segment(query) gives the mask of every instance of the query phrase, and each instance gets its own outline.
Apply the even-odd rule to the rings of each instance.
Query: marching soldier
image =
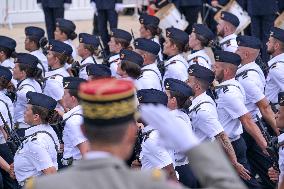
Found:
[[[261,69],[255,62],[256,59],[260,51],[262,44],[260,40],[254,37],[250,36],[237,36],[238,48],[236,53],[240,55],[241,59],[241,65],[238,69],[236,74],[236,78],[242,86],[244,88],[246,100],[245,101],[245,105],[252,117],[255,123],[261,128],[260,123],[270,131],[271,135],[279,135],[278,129],[276,126],[276,122],[274,113],[271,108],[267,99],[264,94],[265,78],[263,73]],[[275,183],[271,182],[267,174],[268,169],[271,167],[273,162],[267,157],[257,145],[251,136],[246,132],[242,133],[247,146],[247,157],[251,167],[253,173],[257,173],[261,178],[264,185],[269,188],[275,188]]]
[[[54,122],[58,116],[54,110],[57,104],[56,100],[43,94],[29,91],[27,94],[28,105],[25,111],[25,115],[24,122],[31,126],[31,127],[25,131],[25,139],[21,147],[17,151],[14,158],[14,164],[11,168],[11,172],[14,173],[17,180],[20,186],[24,186],[28,179],[36,176],[53,174],[57,172],[57,154],[59,143],[58,139],[55,132],[49,124],[54,123]]]
[[[44,77],[45,72],[48,71],[48,65],[46,56],[43,53],[40,49],[40,40],[44,38],[45,33],[43,29],[38,27],[33,26],[29,26],[25,28],[25,36],[26,34],[25,43],[25,50],[29,51],[30,53],[31,54],[35,56],[39,59],[40,63],[38,66],[41,70],[42,68],[43,75]]]
[[[38,81],[37,81],[40,76],[41,78],[41,72],[38,67],[38,62],[39,62],[38,58],[30,54],[24,53],[18,53],[15,59],[15,66],[13,69],[13,78],[18,81],[17,87],[16,90],[16,98],[14,103],[15,111],[14,117],[16,122],[15,126],[17,130],[17,132],[20,137],[24,137],[24,133],[26,129],[30,127],[27,123],[24,122],[24,113],[27,106],[28,100],[26,97],[27,92],[31,91],[34,92],[42,93],[42,89],[41,86]]]
[[[79,36],[79,45],[77,48],[78,54],[82,59],[79,65],[79,77],[86,80],[88,77],[87,73],[86,68],[89,64],[97,64],[95,58],[94,59],[95,50],[96,52],[99,46],[99,40],[95,35],[91,35],[86,33],[80,33]]]
[[[189,117],[187,114],[188,109],[191,103],[190,99],[193,95],[193,91],[185,82],[175,79],[171,78],[167,78],[164,84],[165,88],[165,92],[168,97],[168,101],[167,106],[171,111],[177,119],[176,121],[181,125],[187,128],[192,130],[191,122]],[[189,161],[185,154],[178,149],[174,149],[174,159],[175,169],[178,174],[178,180],[184,185],[188,187],[197,188],[198,186],[198,182],[189,165]]]
[[[10,148],[6,141],[9,136],[11,130],[14,126],[14,118],[13,120],[14,112],[14,107],[12,102],[8,96],[6,96],[5,91],[9,86],[12,78],[12,74],[10,70],[6,67],[2,66],[0,66],[0,149],[1,165],[0,172],[3,182],[3,184],[1,180],[0,189],[2,184],[5,189],[16,189],[17,184],[16,180],[12,179],[9,174],[10,166],[13,162],[13,153]]]
[[[206,53],[204,48],[209,45],[209,44],[214,38],[215,37],[211,30],[206,26],[202,24],[194,24],[193,27],[191,35],[190,33],[189,42],[189,48],[192,50],[190,55],[189,55],[187,59],[189,66],[193,65],[194,64],[198,64],[205,67],[209,69],[212,69],[212,63],[209,57]]]
[[[70,110],[63,114],[64,129],[63,130],[63,137],[64,147],[63,158],[61,161],[64,166],[68,166],[72,165],[73,161],[80,160],[84,154],[88,151],[88,143],[80,128],[83,122],[83,117],[82,109],[78,101],[77,91],[80,84],[86,80],[80,78],[72,77],[64,77],[63,80],[64,90],[63,101],[66,108]]]
[[[238,17],[231,13],[230,12],[222,11],[221,14],[221,19],[218,24],[217,27],[217,35],[223,38],[219,42],[222,49],[222,50],[231,52],[235,53],[238,47],[236,39],[237,37],[236,32],[235,34],[237,27],[238,27],[240,22],[238,18]]]
[[[283,75],[284,67],[284,63],[283,65],[284,59],[284,30],[283,30],[279,28],[273,27],[270,34],[269,40],[266,45],[267,45],[267,52],[273,57],[269,60],[268,64],[269,68],[268,74],[266,80],[265,91],[265,95],[270,102],[274,111],[277,111],[278,107],[278,101],[277,97],[279,92],[284,91],[284,73]]]
[[[67,62],[71,63],[73,60],[71,56],[72,56],[72,50],[71,46],[60,41],[55,40],[51,40],[49,43],[49,48],[47,56],[48,64],[50,68],[45,77],[43,87],[43,93],[48,96],[52,97],[54,99],[58,102],[58,108],[64,108],[64,103],[63,105],[62,98],[64,93],[63,82],[63,77],[67,77],[70,76],[69,74],[64,67],[65,63]]]
[[[11,59],[14,54],[15,54],[16,42],[14,39],[4,36],[0,36],[0,60],[1,66],[7,67],[12,73],[12,70],[14,67],[15,66],[13,60]]]
[[[83,131],[90,142],[91,151],[86,154],[85,159],[64,172],[56,175],[42,177],[35,180],[31,180],[26,184],[26,188],[58,188],[58,189],[74,187],[90,188],[107,188],[115,186],[120,186],[124,188],[172,188],[178,187],[183,188],[182,186],[173,185],[166,181],[163,173],[157,170],[150,172],[142,172],[128,169],[123,161],[128,158],[135,142],[135,138],[137,127],[134,120],[135,109],[134,87],[131,81],[110,79],[100,79],[80,85],[79,95],[83,109],[84,119]],[[181,125],[176,124],[174,116],[164,107],[152,105],[145,105],[142,107],[142,119],[157,129],[171,142],[185,152],[191,158],[192,164],[192,168],[200,180],[202,186],[206,187],[222,189],[228,188],[243,189],[245,188],[236,176],[227,161],[220,147],[216,144],[204,144],[198,145],[197,140],[193,134]],[[103,111],[94,112],[92,109],[97,109],[101,107]],[[102,106],[102,101],[106,106]],[[125,107],[124,112],[121,107]]]
[[[109,59],[108,61],[110,65],[110,68],[112,73],[112,77],[118,77],[117,73],[117,69],[120,58],[119,54],[122,49],[126,49],[129,48],[130,43],[132,39],[132,37],[130,33],[124,30],[120,29],[112,29],[111,33],[110,37],[111,36],[110,40],[108,43],[109,48],[110,52],[112,55]]]
[[[185,32],[181,30],[171,27],[173,28],[167,28],[166,31],[166,38],[164,44],[163,53],[167,55],[169,58],[168,60],[164,62],[165,74],[164,72],[163,78],[163,82],[168,78],[172,78],[182,80],[180,81],[185,81],[188,77],[187,68],[188,70],[188,64],[184,57],[182,53],[186,51],[186,48],[185,48],[188,43],[188,34]]]
[[[143,89],[149,89],[153,88],[154,89],[161,90],[162,92],[162,77],[160,72],[157,66],[157,57],[160,50],[160,46],[155,42],[154,42],[149,39],[139,38],[137,39],[136,39],[134,43],[135,49],[136,52],[142,56],[144,60],[142,69],[142,73],[140,77],[138,79],[139,86]]]
[[[72,42],[77,36],[76,32],[75,34],[76,26],[73,21],[61,18],[57,18],[59,19],[56,19],[56,28],[54,32],[54,39],[65,43],[71,46],[72,48],[72,55],[73,59],[76,59],[77,57],[76,49]]]
[[[217,97],[216,101],[217,105],[217,111],[219,118],[219,120],[230,140],[236,153],[238,162],[239,162],[249,171],[251,171],[247,158],[246,154],[247,148],[245,141],[241,135],[243,132],[243,126],[247,132],[252,136],[260,147],[262,151],[266,151],[267,144],[258,127],[254,122],[252,118],[245,105],[245,92],[243,88],[237,80],[235,80],[235,76],[237,69],[241,62],[240,56],[234,53],[229,52],[225,51],[215,51],[215,54],[214,54],[216,62],[214,68],[215,78],[219,83],[216,87],[216,93]],[[250,179],[243,179],[246,184],[249,188],[260,188],[260,187],[255,178],[251,177]]]
[[[150,39],[160,45],[160,48],[161,49],[161,45],[159,41],[159,38],[156,37],[159,37],[161,35],[162,31],[159,27],[160,20],[158,17],[149,15],[147,14],[141,14],[140,19],[139,17],[140,27],[140,36],[141,38]],[[163,59],[162,51],[160,50],[158,58],[162,61]]]
[[[143,137],[142,139],[143,141],[141,145],[142,150],[141,150],[139,158],[141,162],[141,170],[147,170],[160,169],[165,171],[169,178],[174,181],[177,181],[176,173],[174,167],[175,169],[175,162],[174,153],[173,149],[169,149],[162,145],[163,143],[159,135],[159,132],[152,127],[152,126],[148,124],[143,127],[142,133]],[[167,95],[163,92],[159,90],[153,89],[143,89],[138,91],[137,92],[137,97],[140,105],[152,103],[157,104],[161,104],[167,107],[168,100]]]
[[[193,128],[193,131],[197,137],[201,142],[218,140],[222,145],[229,159],[241,178],[246,179],[250,179],[249,171],[245,168],[237,158],[235,151],[232,145],[219,120],[217,112],[216,105],[212,98],[206,94],[206,92],[211,84],[214,80],[215,75],[212,71],[202,66],[194,64],[189,69],[189,77],[187,81],[189,86],[193,88],[194,95],[191,106],[189,108],[189,114]]]

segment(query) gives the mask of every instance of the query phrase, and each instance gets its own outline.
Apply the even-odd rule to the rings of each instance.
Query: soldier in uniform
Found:
[[[40,49],[40,40],[44,38],[45,33],[43,29],[38,27],[33,26],[29,26],[25,28],[25,36],[26,34],[25,43],[25,50],[29,51],[30,53],[38,58],[40,62],[38,66],[41,70],[42,68],[43,75],[44,77],[45,72],[48,71],[48,65],[46,56],[43,53]]]
[[[158,17],[149,15],[147,14],[141,14],[140,19],[139,17],[140,26],[140,30],[139,28],[141,38],[150,39],[155,42],[159,44],[161,46],[160,42],[158,37],[159,37],[162,32],[162,31],[159,27],[160,20]],[[160,50],[158,59],[159,58],[162,62],[163,59],[162,50]]]
[[[192,50],[190,56],[189,54],[187,59],[189,66],[190,66],[194,64],[198,64],[205,67],[209,69],[212,69],[212,63],[209,57],[206,53],[204,48],[209,45],[209,44],[215,37],[212,31],[206,26],[202,24],[194,24],[193,27],[191,35],[190,33],[189,42],[189,48]]]
[[[63,101],[62,103],[62,98],[64,93],[63,82],[63,77],[67,77],[70,76],[69,74],[64,67],[66,61],[67,62],[72,61],[72,48],[71,46],[60,41],[55,40],[51,40],[49,43],[49,48],[47,56],[48,64],[50,68],[45,77],[43,87],[43,93],[48,96],[52,97],[54,99],[58,102],[58,108],[64,108]]]
[[[16,98],[14,103],[15,111],[14,118],[15,118],[17,133],[18,133],[20,137],[24,137],[24,131],[31,126],[24,122],[24,113],[28,104],[28,100],[26,97],[27,92],[31,91],[34,92],[42,93],[42,90],[40,85],[38,81],[37,80],[41,73],[39,70],[38,66],[38,62],[39,62],[38,58],[33,55],[25,53],[18,53],[15,59],[15,66],[13,69],[13,78],[18,81],[17,87],[16,90]]]
[[[187,68],[188,70],[188,64],[184,57],[182,53],[186,51],[185,47],[188,43],[188,34],[185,32],[181,30],[171,27],[173,28],[167,28],[166,31],[166,38],[164,44],[163,53],[167,55],[168,56],[168,60],[164,62],[165,72],[163,76],[163,82],[168,78],[172,78],[182,80],[180,81],[185,81],[188,77]]]
[[[174,185],[168,182],[161,171],[155,170],[148,172],[142,172],[135,170],[130,170],[126,166],[123,160],[128,158],[135,142],[135,138],[137,127],[135,123],[134,116],[136,109],[134,95],[134,87],[131,81],[111,79],[99,79],[80,85],[79,95],[83,109],[84,119],[84,123],[82,127],[84,133],[90,142],[91,151],[87,153],[84,159],[69,169],[62,173],[29,180],[25,188],[28,189],[39,188],[43,189],[50,188],[83,188],[87,189],[94,188],[112,188],[116,186],[123,188],[163,188],[167,189],[174,188],[185,188],[178,185]],[[141,107],[142,119],[160,131],[166,139],[172,142],[175,147],[179,147],[183,151],[191,158],[192,168],[200,180],[203,187],[223,189],[231,188],[238,189],[244,189],[245,187],[240,181],[229,164],[220,147],[214,143],[207,143],[198,145],[198,141],[192,133],[182,126],[176,123],[174,117],[167,108],[153,105],[145,105]],[[92,111],[98,108],[103,111]]]
[[[80,63],[79,70],[79,77],[83,79],[88,79],[88,77],[86,69],[87,65],[93,64],[97,64],[97,63],[94,57],[95,51],[97,51],[97,50],[99,46],[99,40],[95,35],[91,35],[86,33],[80,33],[79,36],[79,45],[77,48],[78,54],[82,59]]]
[[[91,64],[86,67],[88,78],[88,80],[91,80],[101,78],[106,78],[111,77],[111,71],[109,67],[105,65],[101,64]]]
[[[284,30],[279,28],[273,27],[270,34],[269,40],[266,45],[267,45],[267,50],[269,54],[270,54],[272,58],[270,59],[268,63],[269,69],[268,74],[266,80],[265,91],[265,95],[270,102],[274,110],[278,110],[278,101],[277,97],[279,92],[284,91],[284,73],[283,75],[284,67]]]
[[[168,101],[167,106],[175,116],[177,119],[176,121],[181,125],[191,130],[192,130],[191,122],[189,116],[187,115],[188,109],[191,103],[190,97],[194,96],[193,91],[185,82],[175,79],[171,78],[167,78],[164,83],[165,88],[165,92],[168,97]],[[185,154],[178,149],[174,149],[174,159],[175,169],[178,174],[178,180],[184,185],[188,187],[197,188],[198,186],[198,182],[190,167],[188,159]]]
[[[120,78],[133,81],[136,85],[136,87],[139,91],[140,89],[136,84],[137,79],[141,76],[141,69],[143,65],[143,57],[137,53],[136,52],[125,49],[122,49],[120,52],[120,63],[118,63],[117,73],[120,77]]]
[[[69,9],[70,5],[72,2],[72,0],[37,0],[37,2],[43,10],[44,12],[46,28],[49,40],[54,39],[54,32],[56,28],[56,19],[59,18],[63,18],[64,16],[64,9]]]
[[[1,180],[0,185],[0,189],[2,184],[3,188],[12,189],[16,189],[17,184],[16,180],[14,180],[10,177],[9,172],[10,166],[13,162],[13,155],[11,151],[11,150],[6,142],[7,137],[9,133],[6,129],[12,129],[14,125],[14,119],[13,121],[14,111],[14,107],[12,102],[8,96],[6,96],[5,91],[8,88],[12,78],[12,74],[10,70],[4,66],[0,66],[0,156],[2,160],[1,165],[0,174],[2,178],[3,182]]]
[[[77,36],[76,32],[75,34],[76,26],[73,21],[61,18],[57,18],[59,19],[56,19],[56,28],[54,32],[55,40],[61,41],[71,46],[72,48],[72,55],[73,59],[76,59],[77,56],[76,49],[72,42]]]
[[[14,39],[4,36],[0,36],[0,62],[1,66],[7,67],[11,72],[15,65],[14,64],[13,60],[11,59],[13,54],[14,54],[16,46],[16,41]]]
[[[25,139],[21,147],[17,151],[14,158],[14,163],[11,167],[11,173],[15,172],[14,173],[17,180],[20,186],[24,186],[25,183],[29,178],[38,176],[43,175],[53,174],[57,172],[57,154],[59,143],[58,139],[55,132],[49,124],[54,123],[55,119],[58,115],[54,110],[57,104],[55,100],[43,94],[29,91],[27,94],[28,105],[25,111],[25,116],[24,121],[31,127],[25,131]]]
[[[94,4],[98,13],[98,25],[97,23],[99,35],[101,36],[105,50],[106,55],[109,55],[108,43],[110,39],[108,29],[108,23],[111,30],[114,28],[117,28],[118,22],[118,16],[117,12],[121,9],[122,5],[122,0],[107,0],[109,1],[101,0],[91,0]]]
[[[266,151],[267,143],[262,135],[260,130],[253,120],[245,105],[245,92],[243,88],[239,82],[235,80],[235,76],[237,69],[241,62],[240,56],[234,53],[229,52],[225,51],[215,51],[214,55],[216,62],[214,66],[215,78],[219,83],[216,87],[216,93],[217,97],[215,101],[217,104],[217,111],[221,125],[223,126],[225,132],[228,136],[233,146],[237,156],[237,160],[249,171],[251,171],[247,158],[246,154],[247,148],[245,141],[241,135],[243,132],[243,126],[246,131],[258,144],[262,151]],[[246,184],[249,188],[260,188],[260,187],[255,178],[253,177],[247,179],[243,179]]]
[[[274,113],[271,108],[267,99],[264,94],[265,78],[263,73],[261,69],[255,62],[256,59],[260,51],[262,44],[260,40],[254,37],[250,36],[237,36],[238,48],[236,53],[240,55],[241,59],[241,65],[238,69],[236,74],[236,78],[245,90],[245,98],[246,96],[245,105],[252,116],[252,118],[259,127],[261,123],[262,124],[269,129],[270,133],[274,135],[279,135],[278,129],[276,126],[276,122]],[[262,181],[266,188],[275,188],[275,183],[271,182],[267,174],[268,168],[271,167],[273,162],[267,157],[257,145],[251,136],[247,132],[243,132],[243,136],[247,145],[247,157],[251,166],[252,173],[256,173],[261,177]]]
[[[64,129],[63,130],[63,137],[64,147],[63,158],[61,161],[64,166],[68,166],[72,165],[73,161],[80,160],[84,154],[88,151],[88,143],[80,128],[83,122],[83,116],[82,109],[78,101],[77,91],[80,84],[86,80],[80,78],[72,77],[64,77],[63,80],[64,90],[63,101],[66,107],[69,111],[63,114]]]
[[[110,40],[108,43],[109,49],[112,56],[108,59],[109,65],[110,63],[110,68],[112,73],[112,77],[118,77],[117,73],[117,69],[120,58],[119,54],[122,49],[127,49],[129,46],[132,39],[132,37],[130,33],[124,30],[120,29],[112,29],[111,33],[110,37],[111,36]]]
[[[225,51],[234,52],[236,51],[238,47],[236,39],[237,36],[235,32],[240,22],[238,18],[238,17],[231,13],[230,12],[222,11],[221,14],[221,19],[218,24],[217,27],[217,35],[223,38],[219,41],[221,48]]]
[[[160,50],[160,46],[155,42],[149,39],[139,38],[137,39],[136,39],[134,43],[135,49],[136,52],[142,56],[144,60],[142,69],[142,73],[140,77],[138,79],[139,86],[143,89],[149,89],[153,88],[154,89],[161,90],[162,92],[162,77],[160,72],[157,66],[157,57]]]
[[[202,66],[196,64],[189,67],[189,77],[187,81],[188,85],[192,87],[194,94],[191,106],[189,108],[189,117],[190,115],[193,131],[197,137],[201,142],[218,140],[221,143],[229,159],[241,178],[245,179],[249,179],[250,177],[248,170],[239,162],[238,162],[235,151],[232,145],[219,120],[217,112],[216,105],[212,98],[206,94],[206,92],[211,84],[214,80],[215,75],[212,71]]]
[[[147,170],[160,169],[165,171],[169,178],[174,181],[177,181],[177,178],[175,170],[175,164],[174,153],[173,149],[167,148],[163,145],[163,142],[160,137],[158,130],[154,129],[152,125],[146,124],[142,130],[143,140],[141,146],[142,150],[141,150],[139,158],[141,162],[141,170]],[[152,103],[157,104],[161,104],[167,107],[168,100],[167,95],[163,92],[159,90],[153,89],[143,89],[138,91],[137,92],[137,97],[140,105]]]

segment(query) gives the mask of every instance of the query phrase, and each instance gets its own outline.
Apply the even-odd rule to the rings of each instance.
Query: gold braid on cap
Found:
[[[82,101],[81,106],[82,104],[84,115],[84,117],[91,119],[103,119],[108,120],[113,118],[117,118],[124,117],[128,115],[134,114],[136,110],[136,106],[134,97],[129,99],[123,100],[116,102],[105,103],[101,104],[102,103],[96,103],[92,102]]]

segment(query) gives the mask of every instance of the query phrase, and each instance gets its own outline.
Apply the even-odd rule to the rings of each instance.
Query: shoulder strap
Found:
[[[77,113],[73,113],[75,114],[71,114],[70,116],[63,120],[63,122],[65,122],[71,118],[73,116],[78,115],[83,117],[83,114]]]
[[[204,60],[208,63],[208,60],[206,59],[202,56],[196,56],[194,57],[189,60],[188,59],[188,63],[192,61],[193,61],[193,62],[198,64],[198,58],[202,58]]]
[[[188,113],[189,114],[191,114],[194,110],[196,113],[200,110],[200,106],[203,104],[212,104],[212,103],[208,101],[203,101],[205,102],[202,102],[193,107]]]
[[[228,85],[220,85],[215,87],[215,89],[223,89],[224,94],[225,93],[229,91],[228,87],[231,86],[238,88],[240,90],[241,90],[239,86],[231,84],[226,84]]]
[[[144,142],[148,139],[150,135],[154,130],[155,129],[152,129],[144,133],[142,133],[142,137]]]
[[[221,46],[228,43],[229,42],[235,38],[231,38],[219,44],[221,45]]]
[[[258,71],[254,69],[247,69],[249,70],[245,70],[241,72],[235,76],[236,79],[240,77],[241,75],[244,79],[245,78],[247,77],[247,73],[250,71],[254,71],[254,72],[258,73]]]
[[[284,63],[284,61],[276,61],[278,62],[274,62],[271,66],[269,66],[268,70],[269,70],[275,67],[277,63]]]
[[[47,134],[52,140],[55,146],[55,147],[57,153],[59,149],[57,144],[56,143],[54,139],[50,133],[46,131],[38,131],[36,132],[31,135],[26,136],[25,139],[30,138],[28,137],[33,137],[40,133]]]
[[[35,86],[33,86],[30,84],[24,84],[20,86],[17,90],[18,91],[22,90],[24,87],[25,86],[30,86],[31,87],[36,91],[34,87]]]
[[[4,100],[0,99],[1,102],[3,103],[6,107],[8,112],[8,115],[10,120],[10,124],[12,124],[10,125],[12,130],[13,125],[12,116],[7,103],[6,102],[4,102]],[[2,114],[1,115],[3,116]],[[3,121],[3,120],[2,121]],[[4,122],[3,122],[4,123]]]
[[[143,77],[143,73],[147,71],[151,71],[155,73],[159,79],[161,87],[162,87],[162,80],[159,75],[155,70],[149,69],[143,69],[142,72],[141,77],[139,78]]]

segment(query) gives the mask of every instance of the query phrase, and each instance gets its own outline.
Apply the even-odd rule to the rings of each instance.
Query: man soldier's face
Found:
[[[267,53],[271,55],[272,54],[275,52],[274,45],[275,47],[276,39],[270,36],[268,42],[266,43],[267,47]]]
[[[213,72],[214,70],[215,75],[215,79],[220,83],[223,81],[224,77],[224,72],[223,63],[221,62],[216,61],[214,65]]]
[[[223,37],[224,37],[224,33],[225,21],[224,20],[220,20],[218,23],[217,28],[217,35]]]

